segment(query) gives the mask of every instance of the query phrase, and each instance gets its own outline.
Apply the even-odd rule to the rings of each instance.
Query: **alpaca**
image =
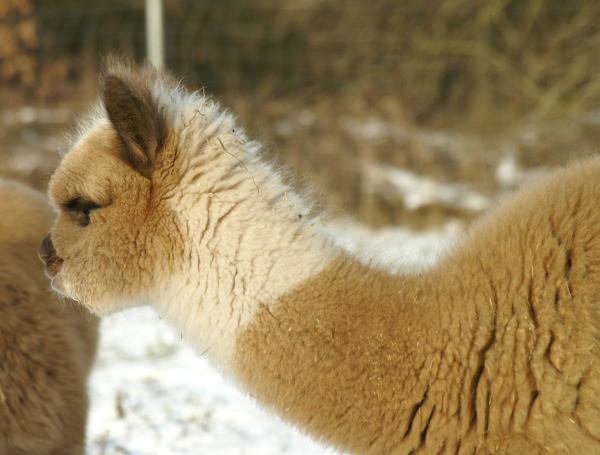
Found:
[[[42,249],[51,260],[47,270],[54,289],[100,315],[147,303],[174,325],[201,354],[262,404],[316,438],[342,450],[358,453],[597,453],[600,449],[600,369],[598,339],[600,320],[600,158],[573,165],[543,178],[504,202],[478,223],[437,265],[418,273],[393,274],[383,268],[370,266],[336,246],[309,208],[261,157],[259,143],[249,140],[231,115],[202,94],[187,92],[167,74],[112,60],[103,79],[102,100],[82,127],[50,181],[49,196],[60,213]]]
[[[49,288],[36,252],[40,237],[50,228],[55,215],[42,194],[14,182],[0,180],[0,204],[2,215],[0,219],[0,455],[84,455],[87,407],[86,382],[95,351],[97,326],[97,319],[82,308],[59,304]]]

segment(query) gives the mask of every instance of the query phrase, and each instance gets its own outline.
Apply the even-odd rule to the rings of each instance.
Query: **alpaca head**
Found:
[[[182,240],[175,214],[165,201],[165,191],[180,177],[171,162],[177,149],[167,127],[166,118],[159,105],[159,100],[154,91],[175,85],[168,78],[149,68],[137,69],[127,64],[111,63],[102,83],[102,102],[51,178],[49,189],[50,199],[59,213],[55,225],[40,247],[40,256],[46,264],[46,271],[55,290],[80,302],[100,314],[141,303],[153,289],[162,285],[161,280],[171,270],[180,250]]]
[[[49,196],[59,215],[53,228],[39,250],[54,289],[100,314],[147,302],[155,303],[179,301],[184,297],[222,301],[231,293],[275,296],[285,291],[304,275],[295,266],[306,268],[310,263],[289,265],[282,276],[270,277],[277,251],[283,249],[295,264],[300,256],[307,254],[297,224],[310,224],[309,208],[283,184],[277,174],[261,160],[258,143],[248,140],[229,113],[203,94],[187,92],[168,76],[150,68],[137,68],[129,64],[111,63],[103,79],[102,102],[80,133],[52,177],[49,186]]]

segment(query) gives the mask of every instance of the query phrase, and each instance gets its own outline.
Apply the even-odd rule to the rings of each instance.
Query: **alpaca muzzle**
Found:
[[[38,251],[38,255],[41,260],[45,266],[46,275],[51,279],[55,277],[59,272],[63,263],[63,259],[59,257],[56,253],[50,234],[48,234],[42,241]]]

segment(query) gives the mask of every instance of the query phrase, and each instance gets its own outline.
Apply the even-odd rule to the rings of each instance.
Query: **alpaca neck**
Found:
[[[187,163],[188,168],[179,191],[170,195],[175,213],[180,214],[181,231],[189,234],[193,241],[183,255],[186,259],[167,290],[160,292],[155,304],[159,311],[177,327],[199,352],[204,353],[219,367],[227,369],[234,354],[237,338],[261,308],[271,310],[281,297],[319,273],[341,253],[324,234],[317,219],[309,217],[308,210],[296,195],[286,187],[269,167],[257,160],[253,160],[241,141],[230,135],[224,135],[203,143],[200,152]]]
[[[193,157],[178,156],[187,170],[168,197],[180,219],[179,231],[190,240],[182,254],[185,259],[166,290],[159,292],[155,307],[202,353],[264,403],[317,436],[362,451],[386,452],[399,447],[417,447],[429,428],[430,419],[439,403],[433,402],[431,390],[442,388],[446,397],[470,396],[479,348],[487,342],[488,324],[477,327],[486,311],[453,305],[462,301],[461,272],[445,265],[442,277],[438,268],[420,276],[398,276],[366,266],[334,246],[294,195],[239,137],[217,131],[202,141]],[[399,432],[396,438],[380,434],[382,419],[391,419],[390,426]],[[452,382],[446,384],[435,378],[453,368]],[[470,421],[474,412],[469,402],[460,417]],[[474,346],[473,359],[465,360],[464,343]],[[445,333],[442,327],[458,328],[456,333]],[[391,445],[381,446],[378,441],[392,441]]]
[[[389,453],[395,451],[405,454],[417,446],[436,407],[432,391],[441,388],[451,397],[469,389],[468,371],[458,372],[461,376],[452,379],[457,383],[437,384],[436,374],[453,363],[462,364],[455,341],[442,331],[443,319],[463,319],[461,315],[439,305],[440,288],[430,276],[399,277],[364,266],[349,258],[338,258],[318,274],[279,299],[272,309],[260,311],[238,339],[235,361],[235,375],[251,395],[317,437],[340,444],[357,452]],[[397,438],[380,434],[383,427],[394,428]],[[457,339],[469,340],[472,330],[465,330]],[[398,446],[381,446],[383,440],[391,441]],[[455,358],[446,359],[445,350],[452,352]],[[466,328],[472,322],[465,318],[461,323]]]

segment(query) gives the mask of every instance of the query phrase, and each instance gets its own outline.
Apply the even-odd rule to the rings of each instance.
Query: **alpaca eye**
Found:
[[[93,210],[100,208],[100,205],[90,201],[80,198],[75,198],[63,205],[65,209],[70,215],[80,226],[84,227],[90,224],[90,215]]]

